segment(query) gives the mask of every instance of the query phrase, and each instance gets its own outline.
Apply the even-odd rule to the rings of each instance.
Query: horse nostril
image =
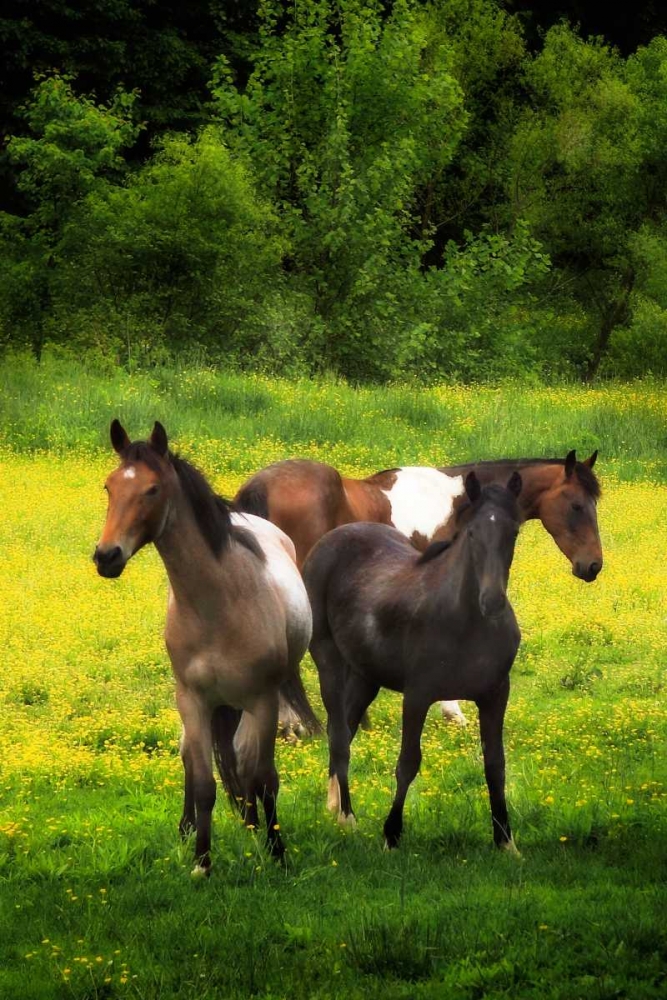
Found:
[[[107,549],[101,549],[97,547],[93,556],[93,560],[99,565],[108,565],[118,560],[122,555],[122,549],[118,546],[114,546],[113,548]]]
[[[599,574],[602,565],[601,562],[595,561],[590,564],[589,569],[589,575],[594,579]]]

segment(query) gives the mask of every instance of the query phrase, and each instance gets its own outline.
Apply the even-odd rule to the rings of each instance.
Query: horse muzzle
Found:
[[[573,565],[573,574],[578,578],[586,582],[594,582],[602,568],[602,559],[590,561],[576,561]]]
[[[125,567],[127,561],[120,546],[114,546],[110,548],[101,548],[97,546],[93,555],[93,560],[97,568],[98,573],[103,577],[113,579],[119,577],[122,573]]]

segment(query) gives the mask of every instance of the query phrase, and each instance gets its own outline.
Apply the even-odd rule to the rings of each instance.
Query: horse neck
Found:
[[[494,483],[504,486],[515,470],[521,474],[522,486],[518,501],[524,520],[540,518],[540,503],[543,496],[556,484],[563,474],[563,464],[551,462],[518,461],[514,463],[492,463],[472,464],[455,467],[456,473],[464,478],[468,472],[475,471],[483,485]],[[454,474],[451,469],[440,470],[450,475]]]
[[[216,557],[198,527],[191,507],[183,492],[178,489],[169,501],[170,507],[163,530],[155,543],[166,569],[171,589],[178,603],[201,608],[215,595],[219,603],[220,590],[224,588],[228,574],[220,574],[220,557]]]
[[[433,560],[430,572],[434,575],[429,586],[429,598],[435,618],[445,608],[454,612],[457,622],[467,621],[471,617],[476,618],[480,617],[479,606],[479,583],[472,557],[471,547],[465,533],[443,557],[437,557]]]
[[[525,520],[540,518],[540,503],[544,495],[551,490],[558,480],[562,478],[563,472],[563,466],[557,463],[540,463],[532,465],[517,466],[522,478],[522,488],[518,500],[521,509]]]

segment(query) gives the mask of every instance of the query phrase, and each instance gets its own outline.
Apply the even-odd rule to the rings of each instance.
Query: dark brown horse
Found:
[[[112,579],[121,575],[129,559],[147,543],[154,542],[167,570],[170,585],[165,638],[176,682],[176,701],[183,725],[181,752],[185,774],[184,808],[180,828],[183,835],[196,830],[196,873],[208,874],[210,866],[211,813],[217,796],[211,761],[214,754],[224,786],[235,803],[240,803],[248,826],[258,827],[257,798],[262,802],[266,818],[268,847],[277,858],[285,853],[275,812],[279,781],[274,762],[279,696],[312,727],[318,727],[299,678],[299,665],[311,635],[311,614],[307,595],[294,559],[294,546],[279,528],[258,517],[230,512],[225,502],[215,495],[201,473],[183,459],[169,452],[165,429],[157,422],[149,441],[132,443],[117,420],[111,424],[111,440],[121,464],[107,479],[108,509],[105,526],[94,556],[99,574]]]
[[[342,526],[324,536],[308,556],[302,571],[313,611],[313,634],[310,649],[318,671],[322,696],[328,714],[329,764],[329,804],[343,822],[354,821],[348,781],[350,746],[363,713],[382,687],[403,693],[401,750],[396,770],[397,791],[384,827],[386,846],[395,847],[401,835],[404,800],[421,762],[420,738],[429,706],[438,699],[471,699],[478,705],[485,772],[490,798],[495,845],[515,851],[505,801],[505,773],[502,729],[509,692],[509,672],[519,647],[520,632],[505,592],[521,517],[516,498],[521,490],[521,475],[514,471],[505,488],[494,484],[481,487],[474,471],[465,478],[465,500],[456,512],[454,541],[433,543],[421,557],[399,531],[387,526],[367,523]]]
[[[523,486],[519,501],[521,520],[539,519],[571,564],[573,575],[589,583],[597,578],[603,560],[595,507],[601,490],[593,470],[598,451],[581,463],[573,450],[563,459],[515,459],[481,462],[440,468],[408,467],[379,472],[363,480],[342,477],[332,466],[309,460],[287,460],[271,465],[254,475],[241,487],[234,501],[236,508],[262,516],[282,528],[294,542],[300,568],[317,540],[335,527],[357,521],[379,522],[396,527],[422,552],[433,541],[450,537],[456,506],[465,500],[464,480],[473,469],[482,485],[504,484],[514,470],[521,474]],[[443,716],[465,723],[465,719],[456,702],[442,704]],[[287,729],[295,723],[280,712]]]

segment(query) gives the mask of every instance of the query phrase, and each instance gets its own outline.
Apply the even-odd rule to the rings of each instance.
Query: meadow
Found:
[[[356,390],[338,383],[284,382],[194,368],[129,375],[115,370],[97,375],[72,362],[48,358],[40,368],[20,357],[0,370],[0,637],[5,653],[0,685],[0,998],[101,998],[389,998],[650,998],[664,995],[667,948],[664,909],[667,862],[666,663],[667,387],[650,382],[589,388],[411,386]],[[588,586],[572,577],[569,565],[542,528],[531,522],[521,531],[510,590],[523,635],[506,723],[509,807],[521,861],[494,851],[474,706],[467,703],[468,728],[446,725],[433,707],[424,733],[422,770],[408,797],[404,841],[398,851],[383,853],[381,827],[390,803],[399,736],[399,699],[385,692],[372,707],[373,728],[354,741],[351,776],[359,828],[344,831],[326,813],[326,751],[322,739],[278,744],[280,822],[289,851],[285,869],[276,866],[219,795],[214,817],[213,874],[205,883],[191,881],[192,845],[177,838],[183,780],[170,668],[162,641],[167,579],[154,549],[143,550],[117,582],[99,579],[90,559],[105,514],[104,479],[115,463],[106,438],[114,415],[137,437],[161,419],[180,453],[196,462],[228,497],[253,470],[294,454],[330,461],[349,474],[362,475],[397,464],[441,464],[475,458],[600,452],[597,468],[604,489],[598,510],[606,563],[597,582]],[[303,670],[316,711],[323,713],[311,661]]]

